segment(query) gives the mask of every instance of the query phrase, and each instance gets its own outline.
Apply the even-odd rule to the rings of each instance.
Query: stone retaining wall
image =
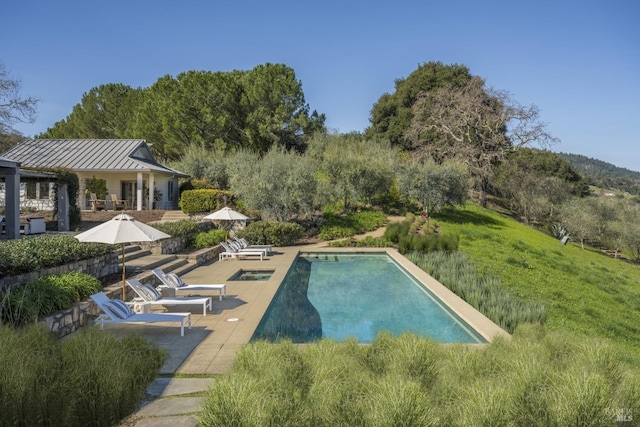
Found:
[[[35,280],[42,276],[56,274],[61,274],[71,272],[82,272],[100,278],[118,272],[119,268],[118,253],[115,252],[98,257],[77,261],[70,263],[23,274],[19,275],[4,277],[0,279],[0,290],[11,289],[15,288],[21,284]]]

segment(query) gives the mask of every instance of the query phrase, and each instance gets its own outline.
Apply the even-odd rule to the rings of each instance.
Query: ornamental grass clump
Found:
[[[0,324],[0,422],[2,426],[70,425],[113,426],[133,412],[141,401],[148,386],[154,379],[166,359],[166,352],[140,337],[131,336],[118,339],[96,328],[85,328],[67,339],[59,340],[39,326],[35,325],[17,330]]]
[[[35,322],[43,317],[58,311],[70,308],[73,304],[84,300],[102,289],[102,285],[99,279],[84,273],[73,272],[56,275],[47,275],[23,284],[18,287],[0,292],[0,322],[16,326],[20,326]]]
[[[217,380],[209,390],[198,419],[201,426],[249,426],[264,425],[307,426],[415,426],[524,425],[529,426],[566,425],[615,425],[620,413],[635,421],[640,411],[640,376],[625,365],[620,355],[608,342],[563,332],[547,333],[541,325],[520,326],[511,339],[499,338],[486,345],[478,346],[457,344],[441,345],[409,333],[396,337],[382,332],[370,346],[359,345],[354,339],[339,343],[329,340],[298,347],[284,340],[276,344],[258,342],[247,345],[239,353],[230,372]]]

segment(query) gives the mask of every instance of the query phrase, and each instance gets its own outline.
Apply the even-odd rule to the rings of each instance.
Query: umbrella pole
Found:
[[[126,302],[126,284],[125,280],[126,276],[125,259],[125,247],[123,242],[122,245],[122,300]]]

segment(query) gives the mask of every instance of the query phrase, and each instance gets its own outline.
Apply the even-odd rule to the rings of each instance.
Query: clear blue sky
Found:
[[[394,92],[394,80],[406,77],[421,64],[430,61],[464,65],[494,88],[507,91],[521,104],[538,106],[549,131],[562,141],[551,150],[582,154],[640,172],[640,2],[636,0],[542,0],[538,1],[492,0],[427,1],[423,0],[370,1],[203,1],[127,0],[93,1],[9,0],[3,3],[0,30],[0,58],[15,79],[22,81],[22,94],[42,99],[36,123],[16,127],[28,137],[40,133],[68,115],[87,90],[105,83],[122,83],[135,87],[148,87],[160,77],[192,70],[228,71],[233,69],[246,70],[267,62],[282,63],[294,69],[311,109],[326,114],[328,129],[341,132],[362,131],[369,125],[369,111],[382,94]]]

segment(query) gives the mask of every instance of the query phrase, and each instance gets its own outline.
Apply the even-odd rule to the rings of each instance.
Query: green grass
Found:
[[[465,209],[441,214],[434,217],[444,234],[456,234],[460,236],[459,248],[477,268],[479,273],[501,278],[503,285],[523,300],[543,303],[547,310],[546,327],[550,330],[566,331],[577,334],[608,339],[623,353],[628,362],[640,368],[640,268],[622,261],[614,259],[591,248],[583,250],[577,245],[569,244],[564,246],[556,239],[510,219],[474,205],[468,205]]]

